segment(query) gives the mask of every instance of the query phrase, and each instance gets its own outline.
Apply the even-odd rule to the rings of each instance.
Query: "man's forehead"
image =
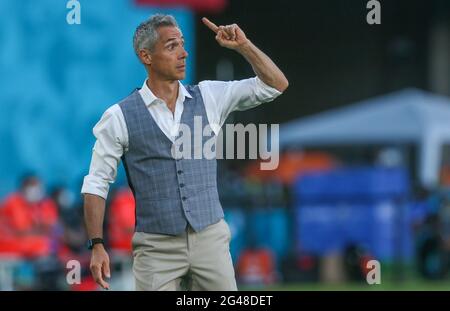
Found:
[[[179,39],[183,38],[183,35],[181,31],[178,27],[170,26],[165,26],[158,28],[159,35],[162,42],[166,42],[175,39]]]

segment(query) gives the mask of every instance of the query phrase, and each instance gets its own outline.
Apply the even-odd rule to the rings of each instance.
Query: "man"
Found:
[[[148,78],[140,89],[106,111],[93,130],[96,138],[89,174],[85,178],[82,190],[85,200],[85,220],[92,247],[91,271],[96,281],[104,288],[110,288],[105,279],[110,277],[109,258],[102,242],[102,228],[108,184],[114,181],[118,163],[122,158],[128,179],[136,201],[136,226],[132,241],[134,262],[133,267],[137,290],[178,290],[184,276],[190,275],[191,290],[237,290],[229,248],[231,234],[225,222],[217,191],[215,159],[196,159],[174,158],[172,151],[181,124],[193,127],[194,117],[200,117],[214,129],[213,135],[218,135],[217,125],[222,125],[229,113],[235,110],[244,110],[274,99],[288,87],[288,80],[272,61],[251,42],[237,25],[217,26],[204,17],[202,22],[216,34],[216,39],[221,46],[237,51],[252,65],[257,77],[240,81],[225,82],[215,81],[203,81],[194,86],[184,86],[178,81],[185,78],[187,52],[184,48],[184,38],[173,16],[156,14],[136,28],[133,41],[135,52],[147,71]],[[205,136],[201,138],[203,145],[209,137]],[[192,153],[196,144],[188,150]]]

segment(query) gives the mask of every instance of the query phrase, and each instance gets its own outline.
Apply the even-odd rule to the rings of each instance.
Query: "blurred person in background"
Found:
[[[426,216],[425,222],[417,233],[416,238],[417,265],[420,275],[426,279],[437,280],[445,278],[448,271],[448,254],[445,249],[445,241],[443,237],[442,222],[438,214],[431,214]]]
[[[49,255],[52,251],[54,233],[58,223],[58,210],[56,205],[53,200],[45,195],[45,191],[41,181],[35,174],[28,174],[22,179],[19,191],[8,196],[3,203],[0,209],[0,252],[7,252],[16,253],[22,256],[28,257],[45,256]]]
[[[131,242],[135,227],[135,200],[132,191],[127,187],[122,187],[116,191],[112,199],[109,207],[108,236],[108,244],[113,251],[131,254],[132,250]]]
[[[277,279],[278,272],[276,271],[275,258],[274,254],[269,248],[261,247],[251,238],[248,247],[244,250],[243,250],[238,259],[236,272],[238,281],[242,284],[253,286],[260,286],[273,284]]]
[[[195,116],[200,117],[214,132],[201,138],[202,144],[217,135],[226,118],[232,111],[250,109],[264,102],[272,101],[288,87],[287,79],[277,66],[247,38],[238,25],[217,26],[204,17],[203,23],[215,33],[217,42],[222,46],[239,52],[251,65],[257,77],[238,81],[202,81],[198,85],[184,86],[179,82],[185,78],[187,52],[184,48],[184,37],[173,16],[157,14],[138,26],[133,39],[135,53],[147,71],[148,76],[141,88],[107,110],[94,128],[96,139],[89,174],[85,178],[82,190],[85,200],[85,220],[92,250],[91,269],[95,280],[104,288],[110,288],[104,277],[110,277],[110,258],[103,245],[103,224],[106,200],[110,183],[115,181],[118,163],[123,160],[128,180],[136,201],[136,226],[132,241],[134,261],[133,268],[137,290],[178,290],[185,275],[190,274],[192,290],[237,290],[235,276],[229,249],[231,233],[224,216],[217,192],[216,159],[175,159],[171,152],[179,132],[180,125],[185,124],[192,130]],[[187,150],[192,154],[194,150],[191,145]]]
[[[426,279],[443,279],[447,274],[449,266],[448,256],[450,252],[446,246],[446,223],[449,218],[445,216],[446,204],[446,197],[445,192],[440,191],[438,188],[430,189],[417,185],[415,191],[415,198],[412,213],[412,229],[414,233],[416,250],[416,262],[418,271],[421,276]]]
[[[46,196],[44,187],[39,177],[34,174],[27,174],[22,178],[19,191],[8,196],[0,208],[0,255],[15,256],[19,259],[17,268],[16,285],[18,289],[34,289],[45,290],[58,288],[58,278],[63,268],[56,256],[58,241],[58,207],[50,197]]]
[[[86,249],[86,242],[87,236],[83,221],[83,213],[82,206],[77,202],[75,200],[73,193],[67,188],[61,185],[54,187],[51,196],[58,208],[60,219],[58,253],[58,255],[62,262],[66,262],[72,259],[76,259],[80,260],[83,255],[89,254]]]
[[[90,257],[90,253],[86,246],[87,235],[83,220],[83,211],[82,202],[76,198],[73,192],[68,188],[63,185],[57,185],[52,189],[51,196],[58,208],[60,220],[57,232],[57,241],[55,249],[57,259],[60,265],[59,270],[54,273],[59,275],[59,279],[66,279],[60,275],[64,275],[67,271],[65,268],[67,263],[72,260],[76,260],[80,263],[81,271],[81,283],[68,285],[70,290],[95,290],[98,286],[93,279],[89,269]],[[67,289],[68,284],[56,284],[62,289]]]

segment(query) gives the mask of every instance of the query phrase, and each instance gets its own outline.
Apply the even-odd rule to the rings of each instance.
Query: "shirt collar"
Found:
[[[157,102],[158,99],[150,89],[147,84],[147,79],[146,79],[143,84],[142,88],[139,91],[140,94],[146,106],[148,106],[152,104]],[[185,97],[192,98],[190,94],[186,89],[183,84],[179,81],[179,92],[177,100],[177,103],[180,99],[182,100],[186,99],[185,98]]]

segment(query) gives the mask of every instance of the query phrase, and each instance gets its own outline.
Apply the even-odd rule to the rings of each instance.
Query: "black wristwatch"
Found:
[[[92,250],[93,246],[96,244],[104,244],[104,242],[102,238],[92,238],[94,239],[89,239],[88,242],[88,249],[91,250]]]

